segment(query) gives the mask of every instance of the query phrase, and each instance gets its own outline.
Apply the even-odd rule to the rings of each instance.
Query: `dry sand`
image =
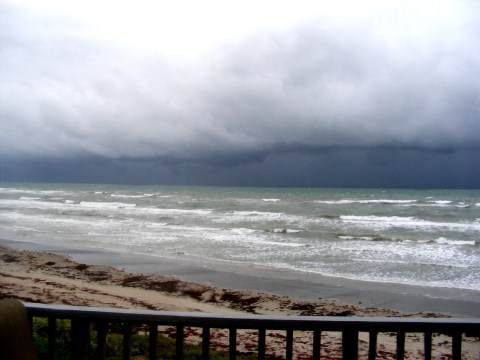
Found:
[[[92,265],[79,263],[66,256],[45,252],[23,251],[0,245],[0,298],[14,298],[29,302],[121,308],[135,308],[174,311],[195,311],[215,313],[239,313],[283,315],[354,316],[408,316],[437,317],[442,316],[434,313],[407,314],[387,309],[367,308],[345,304],[329,300],[304,301],[290,297],[245,290],[240,291],[216,287],[206,284],[185,281],[173,276],[134,274],[110,266]],[[379,334],[378,359],[394,359],[396,342],[394,334]],[[341,340],[339,334],[322,334],[322,354],[332,359],[338,358]],[[449,359],[450,345],[450,337],[436,333],[433,339],[433,356],[437,359]],[[309,359],[308,353],[311,348],[311,334],[295,333],[295,342],[294,351],[297,359]],[[413,334],[408,336],[406,342],[407,358],[414,359],[421,358],[423,339],[422,335]],[[275,330],[267,335],[267,350],[280,356],[284,353],[284,334]],[[480,359],[480,338],[465,338],[463,345],[465,359]],[[255,331],[245,331],[239,334],[239,350],[250,351],[255,347],[256,335]],[[228,347],[228,335],[226,330],[219,330],[212,334],[212,345],[218,348]],[[187,329],[186,341],[196,342],[200,341],[200,334],[194,329]],[[364,359],[368,348],[367,334],[362,334],[360,341],[360,353]],[[173,329],[167,329],[163,331],[168,335]]]

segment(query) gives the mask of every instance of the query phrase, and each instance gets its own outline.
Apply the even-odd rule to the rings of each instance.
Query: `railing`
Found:
[[[311,359],[320,359],[321,351],[321,332],[338,332],[342,334],[342,358],[346,360],[358,358],[359,333],[368,333],[368,359],[377,359],[377,334],[387,332],[396,333],[396,359],[405,359],[405,333],[424,333],[424,359],[432,359],[432,333],[448,334],[451,338],[451,354],[453,359],[462,359],[462,336],[480,336],[480,319],[424,318],[338,317],[290,316],[238,315],[217,315],[205,313],[173,312],[142,310],[128,310],[104,308],[64,306],[24,303],[31,318],[48,318],[48,359],[54,359],[55,349],[55,333],[56,319],[71,319],[72,359],[87,359],[88,355],[90,324],[96,324],[97,346],[95,358],[101,359],[105,358],[105,346],[108,324],[120,324],[123,329],[123,359],[130,359],[130,338],[133,326],[138,324],[147,325],[149,332],[149,359],[157,359],[157,342],[159,326],[172,326],[176,328],[175,359],[182,359],[184,346],[184,330],[188,327],[202,328],[201,344],[202,352],[202,359],[208,359],[210,355],[210,329],[229,329],[229,359],[236,359],[238,330],[251,329],[258,331],[257,355],[259,359],[266,359],[266,330],[286,331],[285,344],[285,359],[293,359],[294,331],[309,332],[313,334],[311,353]]]

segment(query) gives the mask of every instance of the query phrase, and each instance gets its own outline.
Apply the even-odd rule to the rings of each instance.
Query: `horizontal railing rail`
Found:
[[[347,317],[293,316],[276,316],[241,314],[220,314],[158,311],[66,306],[25,303],[30,317],[48,318],[48,336],[49,358],[54,358],[55,350],[55,320],[60,319],[71,319],[72,343],[72,359],[87,359],[89,325],[93,323],[97,325],[98,348],[96,358],[103,359],[105,355],[105,341],[108,324],[121,324],[124,330],[123,351],[123,359],[129,359],[130,334],[133,325],[147,325],[149,330],[149,359],[157,359],[157,338],[159,325],[176,327],[176,358],[180,360],[183,356],[184,331],[186,327],[202,328],[202,359],[208,359],[210,348],[210,329],[229,329],[229,358],[235,359],[237,352],[237,331],[247,329],[258,330],[258,359],[264,359],[266,355],[265,348],[266,330],[286,331],[285,359],[293,359],[293,331],[311,331],[313,335],[311,359],[320,359],[321,339],[321,332],[338,332],[342,334],[342,358],[346,360],[358,358],[359,333],[364,332],[369,334],[368,359],[375,359],[377,355],[377,334],[386,332],[397,333],[396,359],[403,359],[405,355],[405,337],[407,333],[424,333],[424,359],[432,359],[432,334],[437,333],[448,334],[452,339],[452,359],[462,359],[462,337],[467,336],[480,336],[480,319],[473,318],[423,318]]]

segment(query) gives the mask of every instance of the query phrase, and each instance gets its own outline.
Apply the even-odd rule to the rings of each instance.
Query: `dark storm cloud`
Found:
[[[430,10],[428,18],[415,18],[415,5],[392,2],[402,11],[360,16],[349,22],[329,17],[312,17],[287,28],[265,29],[215,45],[206,51],[183,57],[173,56],[167,52],[136,50],[108,41],[92,32],[86,22],[3,3],[1,15],[0,105],[2,156],[6,160],[50,159],[54,161],[93,158],[132,162],[124,159],[160,159],[162,163],[202,164],[196,170],[253,166],[281,157],[289,160],[289,154],[304,154],[306,164],[313,155],[324,157],[330,165],[334,163],[328,149],[368,149],[409,149],[432,154],[445,150],[479,149],[480,144],[480,57],[476,50],[480,36],[480,4],[473,1],[447,1]]]
[[[480,151],[466,150],[437,152],[413,149],[379,148],[365,149],[341,147],[307,152],[270,153],[262,159],[254,159],[250,158],[245,161],[236,161],[234,166],[227,166],[218,163],[195,161],[165,161],[161,159],[136,160],[96,158],[76,159],[41,159],[18,161],[3,161],[0,165],[0,178],[4,181],[20,181],[111,183],[197,185],[207,185],[224,186],[233,185],[262,186],[304,186],[412,188],[480,188]]]

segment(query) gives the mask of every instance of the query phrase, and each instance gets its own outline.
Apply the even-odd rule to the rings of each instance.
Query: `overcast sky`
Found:
[[[240,185],[462,187],[480,187],[480,0],[283,1],[72,1],[0,0],[0,181],[12,180]]]

